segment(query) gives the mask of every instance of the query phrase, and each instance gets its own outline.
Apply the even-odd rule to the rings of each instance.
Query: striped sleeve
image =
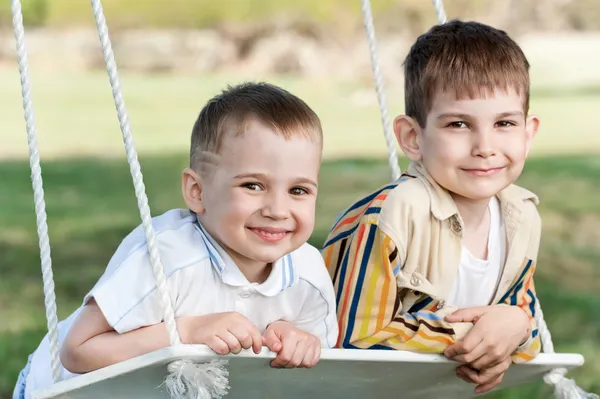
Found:
[[[366,218],[352,227],[351,234],[340,234],[341,238],[333,238],[326,243],[322,253],[333,281],[336,295],[338,325],[340,333],[335,347],[348,348],[395,349],[434,353],[442,353],[445,348],[456,341],[456,335],[451,325],[433,312],[424,310],[412,313],[398,313],[401,303],[396,282],[396,275],[401,267],[398,249],[394,243],[374,222],[373,218]]]
[[[513,363],[522,363],[531,360],[540,353],[541,347],[541,343],[538,331],[536,319],[536,304],[537,300],[533,278],[536,263],[532,260],[528,260],[523,266],[514,283],[508,291],[499,302],[506,305],[517,306],[523,310],[528,316],[530,320],[530,328],[531,334],[527,341],[517,348],[517,350],[513,353],[512,358]]]

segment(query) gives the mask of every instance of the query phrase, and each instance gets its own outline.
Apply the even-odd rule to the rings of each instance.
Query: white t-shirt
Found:
[[[267,280],[261,284],[249,282],[228,255],[214,240],[197,221],[195,215],[186,210],[176,209],[167,212],[153,219],[160,254],[167,280],[167,284],[176,317],[187,315],[203,315],[221,312],[236,311],[247,317],[263,332],[267,325],[277,320],[291,321],[298,328],[318,336],[324,347],[334,347],[338,333],[334,292],[331,280],[319,251],[307,243],[276,262]],[[120,333],[159,323],[163,320],[156,284],[149,258],[143,228],[139,226],[125,238],[110,261],[105,272],[84,300],[84,305],[93,296],[110,325]],[[30,372],[26,380],[26,398],[30,397],[30,392],[52,385],[48,336],[46,336],[33,354]],[[61,345],[80,308],[59,324],[59,341]],[[76,376],[63,368],[63,380]]]
[[[464,308],[489,305],[495,294],[500,277],[505,264],[506,252],[506,235],[499,202],[495,196],[489,202],[490,222],[490,230],[488,240],[488,255],[487,260],[475,258],[463,244],[460,263],[454,284],[446,304],[460,308]]]

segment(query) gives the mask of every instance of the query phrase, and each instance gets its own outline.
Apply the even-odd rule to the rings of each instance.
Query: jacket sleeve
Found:
[[[456,341],[455,331],[450,324],[444,321],[443,317],[433,312],[424,310],[412,313],[398,313],[402,306],[396,282],[396,276],[401,266],[398,248],[391,239],[371,221],[367,220],[358,224],[351,234],[347,234],[343,239],[332,239],[326,243],[322,253],[330,274],[333,279],[337,306],[337,316],[340,332],[336,347],[353,348],[392,349],[434,353],[442,353],[445,348]]]
[[[536,319],[538,311],[537,308],[539,306],[534,283],[534,274],[537,264],[535,259],[537,259],[541,233],[541,220],[536,209],[534,215],[533,227],[529,245],[528,252],[530,259],[526,259],[513,284],[507,294],[501,299],[501,303],[508,305],[517,306],[525,312],[529,318],[530,322],[530,335],[526,341],[518,347],[512,356],[513,363],[522,363],[533,359],[541,352],[541,343],[540,336]]]

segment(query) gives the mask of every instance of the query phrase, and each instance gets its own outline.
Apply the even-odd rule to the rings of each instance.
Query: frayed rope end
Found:
[[[169,395],[173,399],[220,399],[228,393],[229,387],[227,361],[219,358],[214,358],[208,363],[196,363],[189,360],[180,360],[173,362],[168,365],[169,374],[166,378],[163,384],[165,385]]]
[[[574,380],[565,377],[567,369],[556,369],[551,371],[544,376],[544,381],[548,384],[554,386],[554,395],[555,399],[600,399],[599,395],[592,393],[588,393],[579,387]]]

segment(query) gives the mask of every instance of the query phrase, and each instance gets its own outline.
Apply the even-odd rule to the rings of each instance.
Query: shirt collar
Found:
[[[213,268],[223,283],[233,286],[241,287],[244,286],[253,286],[260,293],[266,296],[274,296],[297,283],[299,279],[297,271],[294,265],[292,254],[287,254],[275,262],[266,281],[261,284],[249,282],[229,255],[216,241],[196,219],[195,225],[206,247]]]
[[[420,179],[423,183],[428,192],[431,203],[431,212],[438,220],[445,220],[455,215],[458,215],[458,210],[449,192],[438,184],[429,174],[421,163],[417,162],[412,162],[408,169],[407,174],[412,175]],[[503,210],[510,209],[514,216],[518,216],[521,212],[523,208],[523,201],[530,200],[537,206],[539,202],[538,197],[530,191],[515,185],[510,185],[496,195],[502,205]]]

